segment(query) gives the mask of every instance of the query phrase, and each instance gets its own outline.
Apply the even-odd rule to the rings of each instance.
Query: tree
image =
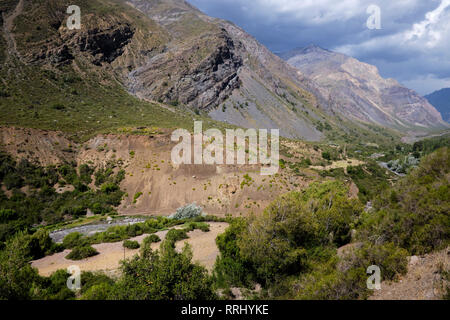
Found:
[[[297,274],[304,267],[307,256],[307,251],[315,247],[328,246],[340,246],[350,242],[352,228],[362,211],[362,206],[358,200],[348,198],[348,187],[340,181],[328,181],[323,183],[315,183],[303,192],[293,192],[283,196],[273,202],[262,215],[250,218],[248,227],[242,234],[238,243],[242,257],[253,264],[258,281],[262,283],[270,282],[282,275],[288,275]]]
[[[149,245],[144,245],[141,250],[141,256],[136,256],[130,260],[126,260],[122,262],[122,268],[123,275],[118,281],[113,291],[113,296],[118,299],[133,300],[205,300],[214,299],[215,295],[212,289],[212,281],[205,268],[191,262],[192,258],[192,251],[187,244],[181,253],[176,252],[174,242],[166,241],[161,244],[161,251],[153,251]]]
[[[4,250],[0,252],[0,299],[13,300],[21,300],[30,299],[32,296],[32,290],[33,284],[38,278],[37,271],[30,266],[29,261],[29,253],[28,242],[24,233],[20,232],[7,242]]]

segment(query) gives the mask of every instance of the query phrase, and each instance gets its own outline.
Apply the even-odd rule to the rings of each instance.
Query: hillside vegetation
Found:
[[[313,185],[301,193],[294,192],[282,197],[267,208],[263,215],[235,221],[233,225],[216,241],[222,253],[216,264],[216,277],[220,286],[253,286],[255,282],[263,284],[265,289],[262,293],[263,297],[313,299],[346,299],[365,298],[370,294],[366,286],[366,268],[372,264],[381,267],[383,280],[395,280],[397,276],[407,272],[407,255],[424,254],[445,248],[449,245],[450,233],[449,178],[449,148],[445,147],[424,158],[420,165],[395,185],[376,197],[374,208],[364,212],[358,201],[349,199],[346,194],[346,188],[338,182],[328,182]],[[339,254],[337,249],[347,244],[349,249]]]

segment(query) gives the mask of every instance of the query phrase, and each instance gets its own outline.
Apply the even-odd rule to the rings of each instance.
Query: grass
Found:
[[[69,133],[75,141],[82,141],[98,133],[110,133],[124,127],[155,126],[170,128],[189,128],[192,124],[192,120],[186,113],[180,112],[173,113],[155,104],[142,101],[130,95],[117,83],[112,80],[110,85],[100,85],[96,75],[91,75],[84,79],[79,78],[70,67],[63,67],[63,75],[50,71],[45,71],[33,66],[26,66],[22,72],[28,76],[22,79],[7,79],[8,86],[0,85],[0,90],[7,92],[9,97],[0,97],[0,123],[5,125],[63,131]]]
[[[140,100],[126,92],[119,83],[104,74],[88,73],[83,79],[78,76],[70,66],[63,67],[58,72],[43,70],[35,66],[23,66],[19,75],[11,75],[3,74],[0,78],[6,77],[5,82],[0,82],[0,92],[7,93],[0,96],[0,124],[2,125],[60,131],[68,133],[70,139],[76,142],[86,141],[96,135],[102,133],[134,134],[151,135],[158,132],[157,128],[173,129],[184,128],[193,131],[193,119],[203,121],[204,130],[212,127],[222,129],[235,127],[217,122],[203,116],[196,116],[190,111],[182,106],[176,108],[174,112],[162,107],[158,104]],[[142,129],[133,129],[138,127],[152,128],[152,130]],[[108,84],[99,84],[108,80]]]

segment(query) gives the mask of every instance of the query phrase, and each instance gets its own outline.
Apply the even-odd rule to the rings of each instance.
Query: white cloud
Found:
[[[445,26],[445,23],[439,24],[442,18],[448,18],[448,14],[445,16],[445,11],[450,5],[450,0],[443,0],[439,6],[439,7],[432,11],[427,13],[424,20],[418,23],[414,24],[412,30],[407,31],[405,34],[405,40],[410,41],[425,40],[425,45],[430,48],[436,46],[442,39],[442,34],[440,28],[441,26],[448,27],[448,24]],[[450,20],[446,19],[448,23],[448,21]]]
[[[413,25],[410,29],[385,36],[375,37],[359,44],[351,44],[335,48],[337,51],[352,55],[362,50],[367,51],[376,49],[402,46],[405,50],[415,50],[424,51],[442,45],[446,46],[450,44],[450,9],[450,0],[442,0],[441,4],[434,10],[425,14],[425,19]]]
[[[409,27],[408,29],[384,36],[375,37],[360,43],[337,46],[334,50],[348,55],[367,57],[371,64],[370,57],[374,56],[384,61],[377,61],[378,66],[383,65],[381,69],[386,70],[389,75],[398,79],[405,85],[423,94],[450,85],[450,0],[442,0],[436,8],[426,13],[423,19]],[[390,59],[393,55],[398,59]]]

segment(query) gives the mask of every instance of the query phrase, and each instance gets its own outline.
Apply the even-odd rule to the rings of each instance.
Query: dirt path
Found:
[[[382,282],[380,291],[376,291],[368,300],[441,300],[445,292],[446,285],[450,285],[442,277],[442,271],[445,270],[449,271],[450,263],[449,257],[450,251],[450,247],[448,249],[421,257],[411,257],[408,268],[408,273],[397,282]]]
[[[66,269],[72,265],[76,265],[80,267],[81,271],[104,271],[110,273],[114,273],[120,267],[120,262],[124,257],[130,258],[139,253],[139,249],[136,250],[124,249],[121,242],[115,243],[105,243],[92,246],[100,253],[98,255],[84,260],[76,261],[65,259],[70,250],[55,254],[32,262],[32,266],[38,269],[40,275],[47,276],[60,269]],[[198,230],[193,231],[188,234],[190,238],[180,242],[176,246],[177,250],[181,250],[186,241],[191,245],[193,252],[193,260],[198,262],[209,270],[212,270],[214,263],[219,252],[214,241],[218,235],[224,232],[228,224],[211,222],[209,232],[205,232]],[[168,230],[155,233],[163,240],[164,240]],[[132,239],[140,243],[149,235],[143,235]],[[156,243],[151,246],[155,250],[159,248],[160,243]]]
[[[17,49],[17,45],[12,31],[14,27],[14,20],[21,14],[22,14],[24,6],[24,0],[20,0],[17,5],[12,14],[5,18],[3,28],[6,38],[8,47],[8,51],[10,55],[13,55],[19,58],[19,55]]]

